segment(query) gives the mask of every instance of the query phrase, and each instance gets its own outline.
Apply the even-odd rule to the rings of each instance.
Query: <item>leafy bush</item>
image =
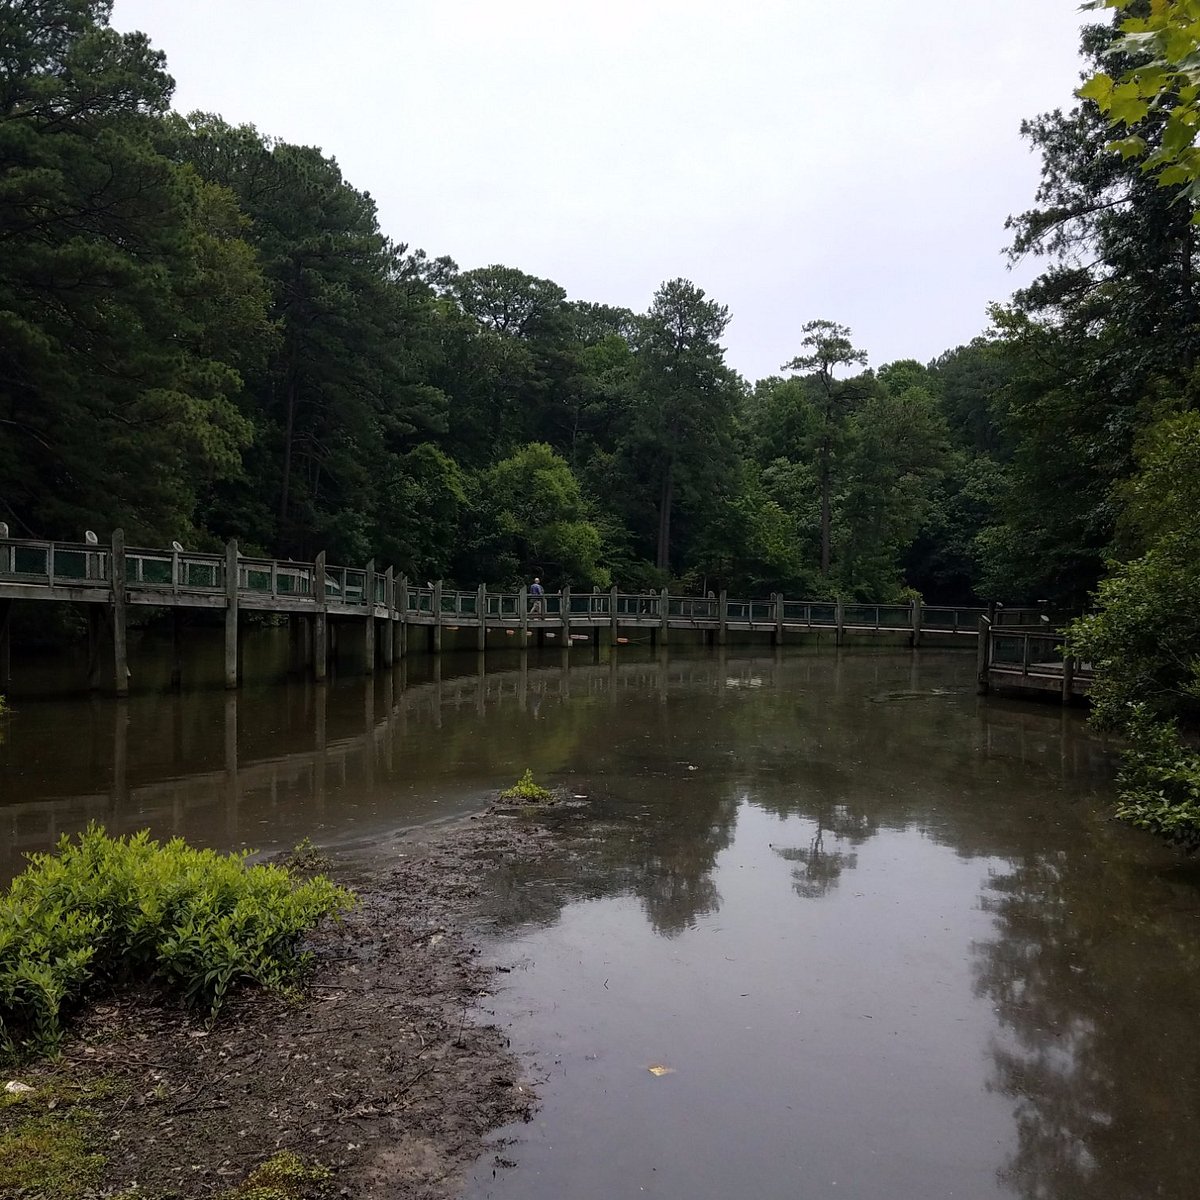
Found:
[[[1194,735],[1200,727],[1200,570],[1200,413],[1190,412],[1166,417],[1148,428],[1138,447],[1140,471],[1126,489],[1125,535],[1139,555],[1115,564],[1096,594],[1096,611],[1074,622],[1068,631],[1068,651],[1093,665],[1094,675],[1090,696],[1094,724],[1121,733],[1128,741],[1119,776],[1120,802],[1118,816],[1188,849],[1200,849],[1200,754],[1182,733]]]
[[[62,1040],[64,1019],[92,992],[133,980],[152,979],[213,1020],[233,987],[248,982],[279,991],[295,981],[309,959],[297,949],[302,935],[322,918],[350,907],[352,896],[321,876],[300,883],[283,867],[247,865],[247,853],[228,855],[191,848],[178,838],[162,846],[143,832],[128,838],[109,838],[101,828],[91,826],[76,840],[63,836],[54,854],[30,855],[30,864],[0,900],[0,1060],[53,1051]]]
[[[527,768],[516,784],[500,793],[501,798],[505,800],[522,800],[527,802],[536,803],[546,802],[552,798],[552,793],[535,782],[531,770]]]
[[[1174,723],[1155,719],[1145,705],[1137,705],[1123,727],[1131,743],[1124,754],[1118,780],[1120,799],[1117,816],[1190,851],[1200,848],[1200,754],[1184,746]]]

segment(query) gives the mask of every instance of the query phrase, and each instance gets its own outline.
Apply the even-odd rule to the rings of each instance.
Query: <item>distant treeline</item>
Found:
[[[549,585],[707,588],[890,600],[913,588],[935,601],[983,596],[1083,604],[1112,548],[1139,428],[1189,390],[1195,325],[1189,217],[1116,157],[1096,168],[1104,121],[1054,113],[1027,126],[1047,165],[1038,209],[1013,221],[1015,251],[1048,254],[1048,272],[1009,308],[993,312],[990,332],[926,365],[903,360],[872,370],[844,327],[797,314],[795,357],[777,376],[749,384],[723,361],[728,310],[686,279],[665,281],[643,312],[570,299],[558,284],[499,264],[470,270],[390,240],[380,229],[373,200],[344,180],[334,158],[204,114],[174,115],[164,59],[143,36],[111,30],[109,0],[30,0],[0,7],[0,412],[0,515],[17,535],[70,538],[123,525],[130,543],[212,545],[235,535],[249,552],[393,565],[412,576],[508,586],[537,572]],[[1113,188],[1138,191],[1137,205],[1110,205]]]

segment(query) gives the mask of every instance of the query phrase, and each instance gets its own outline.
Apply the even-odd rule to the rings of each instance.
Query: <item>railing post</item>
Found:
[[[430,650],[436,655],[441,654],[442,644],[442,607],[443,581],[440,579],[435,582],[433,590],[433,617],[434,623],[431,628],[431,641]]]
[[[54,542],[50,542],[47,549],[46,561],[47,567],[47,582],[52,588],[54,584],[55,554]]]
[[[394,568],[390,566],[384,571],[384,596],[385,618],[383,629],[383,644],[382,651],[384,665],[390,667],[395,663],[395,591]]]
[[[375,646],[376,640],[375,617],[375,561],[371,559],[365,566],[364,597],[366,612],[366,622],[364,632],[364,654],[367,674],[373,674],[375,667]]]
[[[718,634],[717,641],[719,646],[724,646],[727,642],[728,600],[727,590],[723,589],[719,592],[718,601]]]
[[[238,595],[239,575],[237,541],[235,539],[228,542],[226,548],[225,577],[226,608],[225,627],[224,683],[227,689],[235,689],[238,685]]]
[[[476,601],[478,621],[477,644],[477,650],[486,651],[486,616],[487,590],[485,584],[481,583],[478,588]]]
[[[398,640],[398,657],[403,660],[407,655],[408,632],[407,628],[409,608],[408,580],[406,575],[402,575],[399,584],[399,599],[398,603],[399,621],[396,633]]]
[[[784,598],[782,592],[777,592],[774,597],[775,607],[775,621],[776,627],[775,632],[776,646],[782,646],[784,639]]]
[[[616,644],[618,636],[618,618],[617,614],[618,604],[618,590],[615,584],[611,587],[610,596],[610,641],[612,645]]]
[[[1064,653],[1063,664],[1062,703],[1065,707],[1071,703],[1073,695],[1073,687],[1075,660],[1069,653]]]
[[[181,564],[179,552],[172,546],[172,589],[173,593],[177,594],[180,586]]]
[[[129,674],[127,660],[126,631],[126,569],[125,544],[123,530],[117,529],[112,533],[111,555],[114,661],[114,687],[117,696],[127,696],[129,691]]]
[[[912,629],[910,643],[911,647],[915,649],[920,646],[923,615],[923,604],[921,596],[915,596],[912,600]]]
[[[991,638],[992,622],[985,616],[980,616],[979,621],[976,668],[977,674],[977,694],[984,695],[988,693],[989,687],[988,670],[991,658]]]
[[[317,556],[314,564],[313,587],[315,610],[313,621],[313,667],[315,680],[322,681],[327,678],[328,654],[328,622],[327,611],[328,603],[326,585],[326,554],[322,550]]]
[[[560,593],[560,610],[561,632],[564,646],[570,646],[570,621],[571,591],[569,585],[564,585]]]
[[[668,588],[664,587],[661,592],[661,598],[660,602],[661,606],[660,614],[661,630],[661,643],[665,646],[669,640],[669,593]]]
[[[1028,676],[1031,659],[1031,635],[1026,632],[1023,636],[1022,663],[1022,676]]]
[[[843,644],[844,636],[844,604],[843,600],[840,596],[836,599],[835,608],[835,645],[839,647]]]

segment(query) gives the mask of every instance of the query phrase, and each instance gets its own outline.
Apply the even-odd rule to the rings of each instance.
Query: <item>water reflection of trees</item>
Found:
[[[1189,1120],[1200,1102],[1200,1062],[1192,1050],[1200,968],[1195,939],[1196,873],[1163,874],[1167,856],[1156,848],[1145,850],[1158,864],[1132,862],[1129,831],[1101,827],[1089,854],[1075,846],[1030,844],[1012,856],[1010,869],[993,876],[983,906],[995,917],[995,937],[975,947],[976,991],[992,1003],[1005,1032],[993,1044],[994,1090],[1011,1099],[1018,1140],[1000,1178],[1016,1193],[1031,1200],[1128,1200],[1195,1195],[1200,1149]]]
[[[35,722],[14,723],[0,758],[0,846],[37,849],[72,822],[130,820],[217,841],[310,811],[335,826],[334,782],[343,796],[402,786],[418,794],[532,767],[537,775],[588,789],[589,803],[556,815],[571,850],[532,869],[516,863],[480,863],[481,905],[506,922],[551,922],[574,898],[635,897],[656,930],[670,937],[719,909],[716,860],[731,843],[742,798],[764,812],[807,823],[803,836],[778,847],[799,897],[819,901],[859,862],[863,846],[885,829],[917,829],[961,855],[998,861],[982,903],[994,922],[993,936],[973,947],[977,994],[993,1007],[1002,1029],[991,1049],[993,1088],[1012,1103],[1017,1138],[1002,1181],[1025,1200],[1135,1200],[1192,1195],[1200,1158],[1186,1115],[1200,1107],[1200,1064],[1191,1052],[1200,967],[1194,947],[1197,889],[1192,875],[1164,876],[1165,851],[1139,860],[1135,836],[1087,815],[1086,784],[1107,772],[1101,751],[1057,711],[923,694],[916,658],[912,688],[895,692],[899,658],[891,656],[632,658],[592,666],[575,656],[570,666],[555,656],[475,664],[463,659],[414,666],[372,682],[349,679],[323,690],[309,683],[238,696],[199,692],[126,703],[80,701],[28,745]],[[1008,802],[1013,792],[1034,786],[1054,801],[1041,808]],[[664,762],[664,744],[688,746],[688,762]]]

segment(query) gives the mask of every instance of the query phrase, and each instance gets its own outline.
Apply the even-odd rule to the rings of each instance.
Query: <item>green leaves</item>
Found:
[[[1110,61],[1130,63],[1116,78],[1103,71],[1095,73],[1075,94],[1096,104],[1114,126],[1124,125],[1131,135],[1111,142],[1108,148],[1125,158],[1146,156],[1145,168],[1164,186],[1190,188],[1200,177],[1200,162],[1191,152],[1200,122],[1200,14],[1194,0],[1154,0],[1147,15],[1121,19],[1107,56]],[[1101,0],[1083,7],[1115,9],[1122,12],[1130,7],[1128,0]],[[1133,134],[1133,128],[1165,115],[1165,125]]]
[[[0,902],[0,1060],[51,1052],[63,1038],[66,1019],[90,992],[134,979],[153,978],[213,1020],[233,987],[243,982],[278,989],[295,980],[307,960],[296,950],[301,935],[324,917],[348,908],[353,898],[321,876],[297,883],[283,867],[247,866],[245,854],[222,856],[211,851],[191,849],[178,839],[160,846],[144,832],[129,838],[109,839],[99,827],[91,826],[75,840],[63,837],[55,854],[34,855]]]

